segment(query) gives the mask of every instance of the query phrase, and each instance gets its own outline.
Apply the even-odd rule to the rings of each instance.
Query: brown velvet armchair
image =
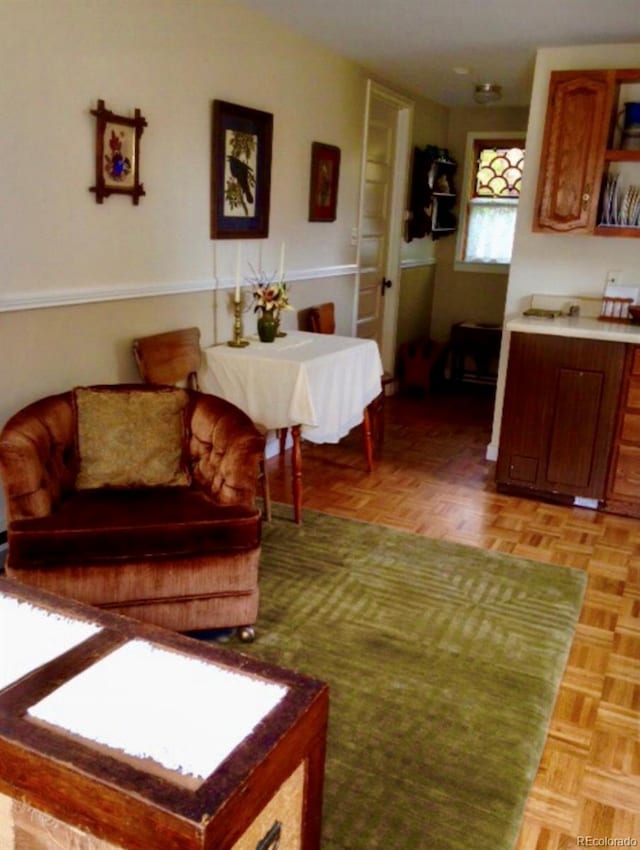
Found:
[[[238,627],[242,638],[251,640],[258,607],[258,563],[260,554],[261,516],[255,504],[258,462],[264,452],[264,439],[244,413],[222,399],[193,390],[135,385],[116,385],[78,389],[34,402],[11,418],[0,435],[0,468],[5,490],[8,525],[8,554],[5,570],[11,578],[100,607],[179,631]],[[99,454],[110,431],[116,429],[112,445],[124,454],[125,481],[84,480],[93,461],[85,405],[104,398],[115,405],[137,403],[139,445],[150,454],[139,473],[131,472],[138,459],[126,459],[127,438],[118,431],[122,423],[99,420],[92,437]],[[151,394],[165,394],[162,399],[175,399],[182,429],[178,455],[178,475],[169,482],[146,474],[159,460],[153,441],[161,419],[153,409]]]

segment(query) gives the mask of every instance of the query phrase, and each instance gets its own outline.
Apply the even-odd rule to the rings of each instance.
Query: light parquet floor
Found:
[[[582,613],[552,719],[542,760],[526,808],[517,850],[573,850],[580,847],[640,846],[640,521],[583,509],[571,508],[498,494],[494,485],[495,465],[484,459],[490,435],[493,400],[491,394],[478,388],[460,393],[444,392],[421,399],[387,398],[384,448],[373,473],[367,475],[358,428],[336,446],[303,444],[303,506],[307,508],[381,524],[437,538],[587,571],[589,581]],[[273,500],[291,503],[289,455],[267,462]]]

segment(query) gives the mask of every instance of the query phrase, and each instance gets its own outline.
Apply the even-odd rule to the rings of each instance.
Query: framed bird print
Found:
[[[273,114],[221,101],[215,100],[213,104],[211,182],[211,239],[262,238],[268,237],[269,221],[273,119]]]

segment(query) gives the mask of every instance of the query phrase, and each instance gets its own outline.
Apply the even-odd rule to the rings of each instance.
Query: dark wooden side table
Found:
[[[497,379],[497,369],[502,337],[502,327],[498,325],[486,324],[463,321],[453,325],[451,329],[450,344],[452,356],[451,363],[451,377],[454,382],[471,381],[478,383],[495,384]]]
[[[0,846],[5,850],[32,850],[35,846],[68,850],[82,846],[107,850],[246,850],[275,850],[279,844],[299,850],[319,850],[323,778],[329,690],[324,683],[225,649],[73,602],[0,577],[0,609],[5,627],[12,622],[10,639],[1,646],[13,665],[0,664]],[[77,731],[86,718],[110,719],[109,706],[83,711],[66,726],[78,702],[67,700],[65,723],[53,722],[41,706],[84,684],[86,695],[115,694],[114,714],[118,716],[123,700],[128,718],[125,737],[144,736],[146,748],[151,727],[160,745],[159,759],[103,742],[102,733],[93,738]],[[149,662],[133,676],[121,675],[118,656],[145,651]],[[37,632],[56,650],[36,657],[19,649],[39,640]],[[179,741],[178,763],[166,765],[164,751]],[[235,695],[227,720],[220,721],[220,703]],[[205,765],[194,772],[181,768],[195,755]],[[265,688],[273,694],[271,707],[263,708]],[[176,686],[184,672],[188,687]],[[261,706],[257,720],[253,711],[257,698]],[[155,694],[150,711],[146,692]],[[165,699],[155,697],[157,687],[165,692]]]

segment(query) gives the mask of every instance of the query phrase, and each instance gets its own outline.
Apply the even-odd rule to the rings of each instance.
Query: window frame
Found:
[[[475,167],[475,153],[477,142],[486,143],[490,142],[503,143],[507,141],[520,142],[526,140],[526,131],[495,130],[497,131],[468,131],[465,149],[463,175],[459,193],[458,226],[456,241],[454,264],[454,270],[475,273],[508,274],[510,269],[510,263],[484,262],[467,261],[463,259],[464,249],[467,234],[469,202],[474,195]]]

